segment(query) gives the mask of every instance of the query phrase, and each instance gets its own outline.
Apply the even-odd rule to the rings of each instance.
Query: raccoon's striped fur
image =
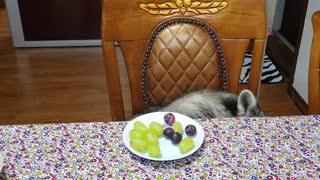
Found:
[[[221,91],[201,90],[190,92],[180,97],[168,104],[163,106],[156,107],[152,107],[146,110],[146,112],[157,112],[164,111],[175,112],[183,114],[188,116],[194,119],[203,118],[208,118],[231,117],[244,117],[264,116],[258,105],[255,97],[250,90],[242,90],[239,96],[232,93]]]

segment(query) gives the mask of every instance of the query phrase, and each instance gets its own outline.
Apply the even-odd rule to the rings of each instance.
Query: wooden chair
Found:
[[[102,41],[112,120],[125,120],[123,100],[121,89],[119,72],[116,55],[114,42],[117,41],[123,53],[127,69],[131,92],[133,113],[139,112],[149,105],[163,104],[182,94],[187,91],[196,89],[207,88],[226,90],[237,93],[241,68],[245,53],[250,43],[253,47],[253,56],[249,80],[247,88],[257,95],[259,88],[261,72],[262,58],[264,53],[266,34],[265,1],[261,0],[140,0],[135,1],[121,0],[103,0],[102,35]]]
[[[313,14],[312,18],[313,30],[313,37],[311,51],[310,56],[309,71],[308,94],[309,114],[320,114],[320,11],[318,11]]]

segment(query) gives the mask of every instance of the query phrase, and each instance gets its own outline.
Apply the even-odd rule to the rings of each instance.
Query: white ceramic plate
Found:
[[[149,124],[153,121],[158,122],[163,125],[165,124],[164,119],[164,115],[168,112],[153,112],[155,113],[150,113],[137,117],[128,123],[124,130],[123,135],[123,139],[124,143],[129,150],[135,154],[141,157],[152,160],[163,161],[174,160],[186,157],[192,154],[200,148],[203,142],[204,138],[204,133],[203,128],[199,125],[200,124],[187,116],[177,113],[173,113],[175,117],[176,121],[182,122],[183,130],[183,135],[182,133],[183,138],[187,137],[184,131],[185,127],[190,124],[194,125],[197,130],[197,134],[192,137],[194,141],[195,145],[193,149],[187,153],[183,154],[180,151],[178,145],[174,145],[171,141],[167,139],[162,135],[159,139],[159,145],[161,153],[161,156],[157,158],[150,157],[146,151],[142,153],[131,148],[130,144],[130,140],[129,133],[131,129],[133,129],[134,122],[139,121],[143,122],[149,128]]]

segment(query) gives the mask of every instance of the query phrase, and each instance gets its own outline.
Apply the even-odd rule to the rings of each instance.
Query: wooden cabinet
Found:
[[[299,51],[302,34],[304,23],[308,2],[308,0],[278,0],[278,6],[282,6],[284,8],[277,8],[277,11],[281,11],[282,14],[279,16],[275,16],[275,18],[280,18],[280,23],[274,30],[273,35],[269,36],[267,43],[266,49],[266,53],[270,56],[279,69],[284,75],[292,83],[298,55]],[[285,4],[279,4],[283,2]],[[275,20],[275,22],[279,21],[279,20]]]
[[[101,0],[23,0],[6,0],[8,14],[15,46],[17,47],[42,46],[55,46],[100,45],[101,33]]]
[[[4,0],[0,0],[0,8],[4,8],[5,7]]]

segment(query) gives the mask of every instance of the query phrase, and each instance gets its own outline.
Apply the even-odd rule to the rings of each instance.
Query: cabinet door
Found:
[[[273,61],[279,69],[285,76],[290,81],[290,85],[292,84],[295,71],[300,44],[304,22],[305,17],[308,3],[308,0],[286,0],[285,3],[284,8],[281,25],[281,28],[272,35],[268,37],[266,49],[267,54],[271,57]]]
[[[296,46],[297,41],[299,34],[299,28],[304,21],[304,19],[306,11],[307,1],[303,0],[287,0],[286,2],[285,0],[285,5],[284,9],[282,22],[280,32],[291,44],[292,46]]]
[[[101,35],[101,0],[18,0],[18,3],[22,27],[25,41],[43,41],[66,40],[79,40],[100,39]]]

